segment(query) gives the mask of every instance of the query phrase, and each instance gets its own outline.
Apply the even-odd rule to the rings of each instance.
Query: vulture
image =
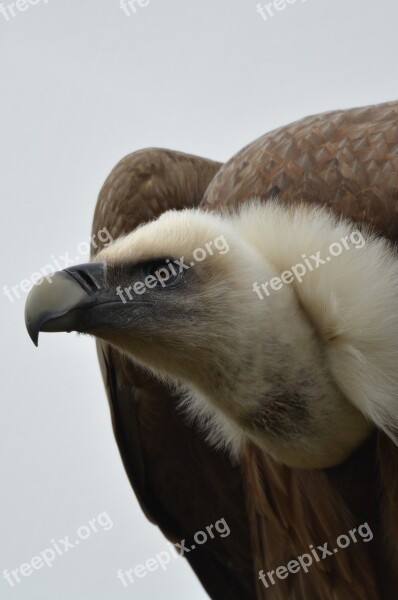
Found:
[[[168,149],[145,149],[126,156],[114,167],[101,189],[95,210],[92,232],[107,228],[114,241],[95,250],[89,263],[68,268],[31,289],[24,314],[28,331],[36,346],[40,331],[74,331],[95,336],[115,434],[128,478],[146,516],[174,543],[186,540],[186,558],[212,600],[394,600],[398,593],[398,264],[398,101],[379,105],[331,112],[305,118],[267,133],[238,152],[224,164]],[[231,532],[192,549],[194,534],[223,517]]]

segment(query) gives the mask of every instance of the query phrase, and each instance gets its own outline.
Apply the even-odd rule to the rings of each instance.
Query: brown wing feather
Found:
[[[143,510],[149,519],[158,525],[170,541],[179,542],[186,537],[188,549],[193,534],[225,517],[231,532],[227,538],[218,536],[188,554],[187,558],[210,596],[217,600],[227,597],[236,600],[255,598],[249,530],[240,471],[221,453],[209,448],[195,428],[189,425],[176,408],[176,400],[164,386],[139,368],[115,349],[102,341],[97,343],[99,358],[110,405],[115,435],[127,474]],[[137,152],[126,157],[114,168],[101,190],[94,215],[93,233],[106,227],[114,238],[131,231],[138,225],[151,219],[168,209],[198,205],[209,182],[220,167],[219,163],[168,150],[151,149]]]
[[[371,225],[383,235],[394,240],[398,240],[398,101],[385,104],[343,111],[337,111],[309,117],[266,134],[244,148],[222,166],[206,193],[202,205],[206,208],[233,207],[253,197],[266,200],[277,195],[285,203],[296,203],[303,200],[309,203],[325,205],[336,213]]]
[[[358,543],[313,566],[310,573],[293,575],[267,589],[258,581],[257,588],[258,598],[281,600],[389,600],[395,596],[398,583],[396,573],[398,538],[398,514],[396,509],[398,498],[398,450],[382,433],[378,433],[345,463],[337,468],[324,471],[297,471],[278,465],[251,446],[247,447],[243,463],[254,551],[255,570],[270,571],[308,551],[309,545],[328,543],[332,549],[339,534],[347,534],[352,527],[367,521],[375,534],[372,543]],[[336,214],[371,226],[375,231],[396,243],[398,239],[398,101],[382,105],[323,114],[307,118],[267,134],[241,150],[220,169],[206,192],[202,207],[216,210],[233,208],[255,196],[265,201],[276,196],[286,204],[305,202],[326,206]]]

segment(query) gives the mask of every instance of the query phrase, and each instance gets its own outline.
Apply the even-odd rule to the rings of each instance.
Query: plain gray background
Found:
[[[88,239],[97,192],[109,171],[124,154],[148,146],[168,147],[223,160],[253,139],[275,127],[312,113],[397,99],[398,7],[396,0],[298,0],[265,21],[256,10],[256,0],[152,0],[129,17],[121,10],[118,0],[42,0],[8,20],[0,14],[2,271],[0,285],[15,285],[66,251],[74,257],[79,243]],[[125,589],[116,577],[117,568],[128,569],[168,548],[163,536],[143,517],[127,481],[112,433],[108,407],[98,369],[93,340],[71,334],[43,335],[37,351],[25,332],[23,315],[26,293],[12,303],[3,292],[1,296],[2,333],[1,338],[2,391],[1,404],[0,598],[7,600],[37,600],[202,599],[206,596],[183,559],[175,560],[166,571],[153,572]],[[113,528],[94,535],[56,560],[52,568],[44,567],[11,588],[1,573],[18,567],[49,546],[51,542],[70,534],[105,510],[113,521]]]

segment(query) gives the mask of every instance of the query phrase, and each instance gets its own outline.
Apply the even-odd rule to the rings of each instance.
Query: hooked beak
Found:
[[[53,274],[50,280],[44,279],[33,287],[27,299],[25,309],[25,321],[28,332],[33,342],[37,346],[40,331],[51,332],[72,331],[89,332],[96,328],[106,325],[104,317],[106,311],[100,309],[106,304],[116,303],[115,296],[105,291],[105,283],[106,263],[88,263],[71,267]]]

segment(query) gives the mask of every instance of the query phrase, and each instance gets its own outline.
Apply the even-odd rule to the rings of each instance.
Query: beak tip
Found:
[[[38,348],[38,340],[39,336],[38,331],[37,333],[30,335],[30,337],[32,341],[36,348],[37,346]]]
[[[30,321],[26,319],[25,322],[26,328],[30,338],[35,346],[38,347],[39,329],[33,325]]]

